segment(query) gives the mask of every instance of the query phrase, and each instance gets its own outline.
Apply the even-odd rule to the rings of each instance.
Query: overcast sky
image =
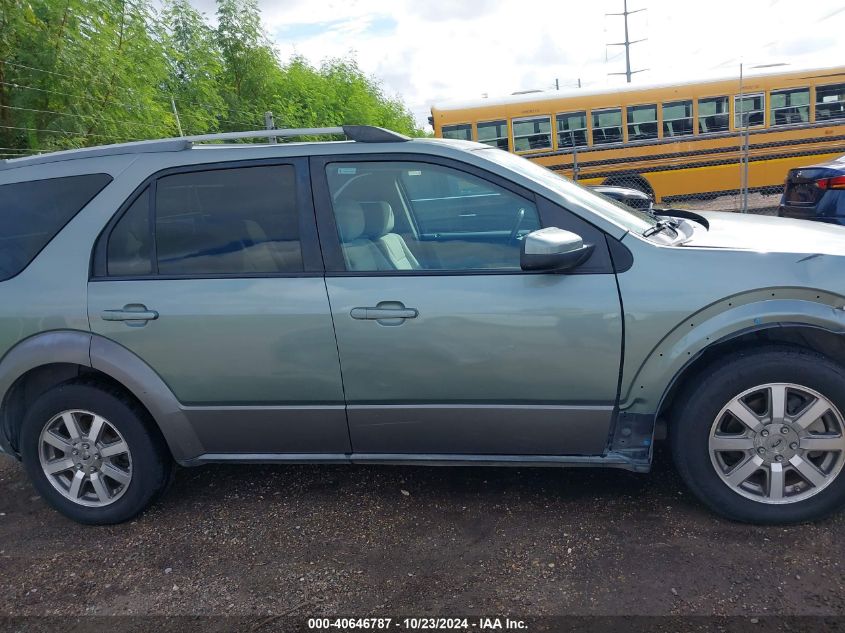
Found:
[[[579,78],[584,86],[624,83],[624,78],[607,74],[624,70],[623,48],[605,46],[624,39],[622,18],[604,14],[622,11],[622,0],[285,0],[259,0],[266,29],[276,44],[283,60],[300,53],[317,65],[324,58],[354,54],[364,71],[379,79],[388,93],[401,96],[421,124],[425,124],[432,103],[504,95],[520,90],[552,88],[557,78],[562,88],[574,87]],[[785,69],[845,64],[845,2],[841,0],[629,0],[629,10],[647,9],[629,17],[630,39],[648,39],[631,47],[632,69],[650,69],[634,76],[635,83],[694,79],[698,77],[737,75],[740,61],[749,66],[787,62]],[[194,4],[213,18],[213,0],[193,0]]]

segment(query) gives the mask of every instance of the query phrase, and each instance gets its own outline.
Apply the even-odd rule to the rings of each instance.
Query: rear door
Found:
[[[160,173],[145,183],[118,213],[97,244],[93,277],[89,284],[89,317],[93,331],[133,351],[161,376],[185,408],[207,454],[342,453],[350,450],[337,352],[322,270],[305,159],[279,161],[205,165]]]
[[[501,179],[460,163],[427,157],[395,156],[312,158],[312,176],[329,293],[341,360],[353,452],[357,454],[393,454],[590,455],[604,452],[616,397],[621,356],[622,320],[616,282],[603,233],[559,207]],[[528,274],[518,267],[523,235],[544,225],[573,230],[595,246],[594,256],[573,274]]]

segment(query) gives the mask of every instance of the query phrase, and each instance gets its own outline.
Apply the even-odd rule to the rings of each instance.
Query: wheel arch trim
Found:
[[[174,458],[178,461],[186,461],[205,452],[177,398],[157,373],[139,357],[119,344],[100,336],[77,330],[54,330],[33,335],[17,343],[0,360],[0,411],[5,412],[9,392],[17,380],[30,371],[44,366],[65,363],[92,368],[105,374],[128,390],[149,412],[164,438]],[[5,423],[0,428],[0,445],[6,452],[13,452]]]
[[[843,298],[829,293],[810,290],[791,289],[791,298],[777,298],[778,292],[769,290],[759,291],[744,296],[732,297],[707,307],[681,322],[650,351],[620,395],[620,408],[628,412],[658,414],[667,396],[680,377],[708,351],[715,347],[748,334],[780,328],[803,328],[822,331],[836,335],[845,335],[845,314]],[[781,295],[788,294],[781,288]]]

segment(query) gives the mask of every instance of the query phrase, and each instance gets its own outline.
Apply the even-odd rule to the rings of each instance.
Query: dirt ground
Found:
[[[654,471],[646,476],[613,470],[344,466],[211,466],[178,472],[174,486],[155,507],[130,524],[90,528],[73,523],[47,507],[31,487],[20,464],[3,455],[0,462],[0,615],[78,615],[95,614],[364,615],[381,613],[466,614],[749,615],[845,615],[845,513],[812,525],[762,528],[732,523],[710,514],[685,491],[665,456],[659,455]]]

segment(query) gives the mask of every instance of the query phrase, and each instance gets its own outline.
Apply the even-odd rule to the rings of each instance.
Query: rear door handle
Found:
[[[141,304],[127,304],[121,309],[103,310],[100,317],[105,321],[118,322],[128,322],[127,325],[143,325],[149,321],[158,319],[159,315],[157,311],[147,309],[147,307]]]
[[[353,319],[364,320],[406,319],[415,318],[418,316],[418,310],[410,308],[390,308],[368,307],[356,307],[351,310],[350,314]]]

